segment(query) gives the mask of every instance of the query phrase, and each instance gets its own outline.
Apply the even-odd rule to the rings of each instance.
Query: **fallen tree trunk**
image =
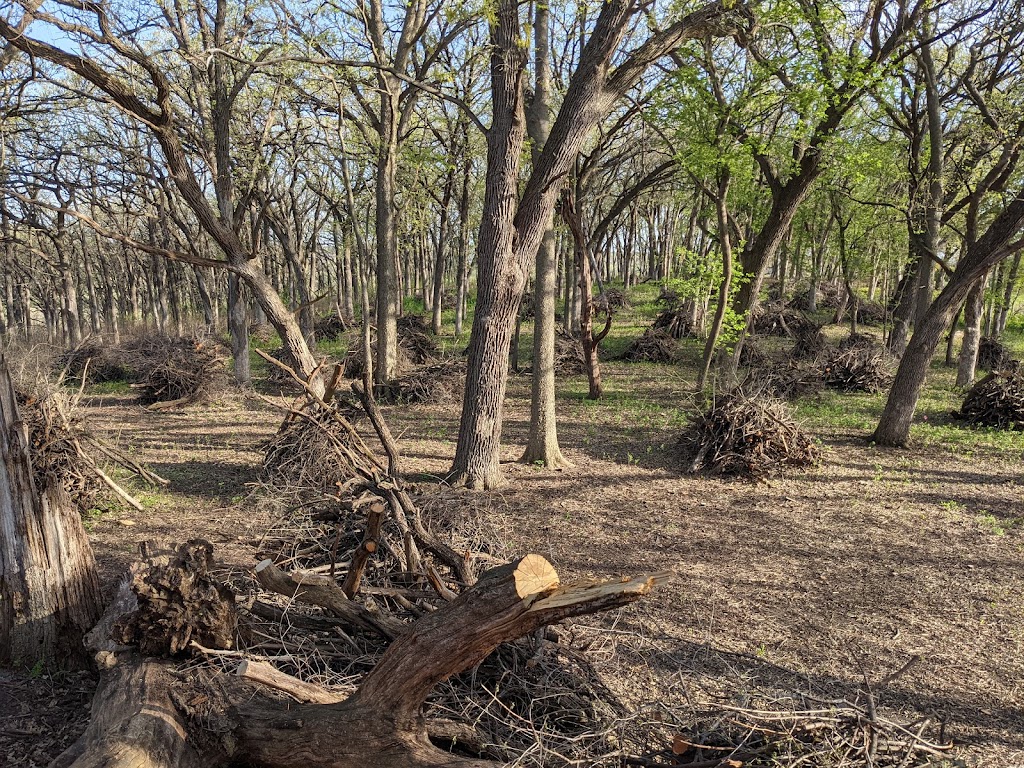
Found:
[[[438,683],[481,662],[500,645],[567,618],[611,609],[640,599],[667,575],[562,587],[554,568],[540,555],[531,555],[483,573],[473,587],[412,623],[393,641],[353,695],[337,703],[286,703],[274,695],[283,690],[304,701],[330,701],[294,685],[285,676],[253,674],[248,664],[239,675],[217,674],[195,691],[173,696],[168,663],[139,659],[133,652],[113,666],[94,704],[93,720],[85,736],[54,765],[63,768],[125,767],[146,768],[195,765],[193,744],[202,744],[200,765],[243,764],[273,768],[441,768],[493,768],[496,763],[479,757],[460,756],[436,747],[430,736],[471,745],[473,727],[447,721],[429,721],[421,715],[425,700]],[[215,719],[215,726],[193,739],[187,736],[188,717],[204,725]],[[155,718],[149,739],[140,736],[146,718]],[[120,757],[134,750],[131,763]]]

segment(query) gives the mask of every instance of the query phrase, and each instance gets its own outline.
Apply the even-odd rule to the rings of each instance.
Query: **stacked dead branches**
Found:
[[[688,301],[681,306],[663,310],[658,313],[652,325],[653,330],[663,331],[675,339],[696,336],[700,326],[699,312],[694,312],[692,306],[687,306]]]
[[[744,367],[751,368],[758,368],[766,366],[770,363],[771,359],[769,354],[753,339],[749,339],[743,345],[740,351],[740,355],[739,364]]]
[[[824,385],[818,368],[814,365],[790,359],[785,365],[757,368],[750,378],[752,386],[757,386],[770,396],[790,401],[820,392]]]
[[[991,373],[974,384],[968,392],[958,415],[971,424],[1011,430],[1024,430],[1024,370],[1018,365],[1005,370]]]
[[[422,365],[431,362],[436,359],[439,352],[439,348],[431,332],[427,321],[416,315],[402,315],[397,321],[399,344],[414,363]]]
[[[673,308],[679,305],[681,299],[677,290],[671,286],[663,285],[660,290],[659,295],[655,298],[655,303],[663,304],[667,308]]]
[[[594,309],[600,313],[605,314],[609,312],[614,313],[618,311],[630,309],[631,305],[627,293],[623,290],[616,288],[607,288],[593,300]]]
[[[128,381],[132,374],[131,368],[125,364],[117,349],[103,343],[97,339],[90,337],[77,346],[67,350],[57,356],[54,365],[57,374],[65,378],[91,384],[113,381]]]
[[[664,330],[650,329],[629,344],[621,355],[620,359],[627,362],[639,362],[672,363],[677,361],[679,353],[678,342],[674,337]]]
[[[802,312],[781,304],[774,304],[765,306],[756,312],[752,327],[754,334],[794,338],[818,326]]]
[[[977,369],[984,371],[997,371],[1006,369],[1013,361],[1013,356],[1009,348],[997,338],[986,336],[980,339],[978,352]]]
[[[815,463],[817,451],[813,440],[792,418],[785,404],[764,394],[751,395],[737,389],[715,399],[707,409],[692,416],[690,426],[680,440],[692,459],[688,466],[690,472],[705,471],[716,474],[744,475],[758,477],[787,467],[806,467]]]
[[[464,389],[466,366],[463,361],[449,361],[421,368],[407,375],[375,388],[374,392],[379,402],[387,404],[451,404],[460,401]]]
[[[28,430],[31,460],[36,488],[41,489],[55,482],[60,484],[81,512],[85,513],[96,506],[100,493],[106,489],[122,502],[142,512],[143,506],[101,468],[100,461],[112,462],[152,485],[169,485],[168,481],[95,436],[75,413],[79,396],[71,397],[59,389],[39,394],[18,391],[19,410]]]
[[[535,300],[532,292],[527,290],[523,294],[519,305],[518,316],[519,320],[524,321],[532,320],[535,316]]]
[[[822,281],[817,284],[815,303],[818,309],[836,309],[841,305],[845,297],[846,290],[845,286],[838,282],[828,281]],[[809,306],[811,289],[808,287],[794,296],[789,303],[789,307],[799,310],[804,310]]]
[[[857,323],[862,325],[873,326],[881,326],[889,319],[889,313],[885,306],[878,302],[866,299],[862,299],[858,302],[857,311]]]
[[[827,349],[828,341],[819,325],[803,326],[795,335],[791,355],[794,360],[815,360]]]
[[[844,341],[838,350],[827,358],[820,366],[822,380],[826,386],[846,392],[859,391],[874,393],[882,391],[890,382],[893,376],[893,360],[891,354],[871,336],[857,336]]]
[[[554,367],[556,375],[563,376],[586,374],[586,361],[581,340],[578,336],[565,331],[560,328],[556,329],[555,340]]]
[[[317,319],[314,324],[314,330],[315,336],[318,341],[334,341],[342,337],[342,335],[354,327],[354,321],[350,318],[346,318],[336,314],[332,314]]]
[[[223,346],[214,339],[200,335],[173,337],[155,334],[136,337],[123,345],[122,354],[131,361],[136,381],[132,386],[139,390],[143,401],[151,404],[151,408],[162,409],[206,400],[225,386],[227,381],[226,356]]]
[[[676,734],[670,746],[641,758],[627,758],[626,765],[650,767],[665,766],[704,768],[791,766],[807,766],[811,768],[923,768],[942,759],[954,746],[945,739],[942,725],[924,717],[910,723],[880,715],[871,695],[864,701],[807,702],[814,708],[802,709],[757,709],[725,705],[702,715],[697,723],[687,731]]]
[[[363,352],[362,339],[358,333],[350,333],[348,337],[348,349],[343,359],[344,375],[351,379],[361,379],[365,368],[365,360]],[[414,367],[414,361],[409,347],[400,340],[397,348],[396,371],[400,375]],[[371,325],[371,351],[376,347],[376,328]]]

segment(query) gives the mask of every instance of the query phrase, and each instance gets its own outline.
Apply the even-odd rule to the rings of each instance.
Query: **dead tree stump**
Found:
[[[63,667],[79,667],[88,664],[88,656],[81,642],[84,633],[95,624],[101,612],[101,597],[94,557],[77,509],[56,478],[48,478],[44,488],[36,487],[32,469],[27,428],[20,415],[6,360],[0,354],[0,665],[34,665],[38,663]]]

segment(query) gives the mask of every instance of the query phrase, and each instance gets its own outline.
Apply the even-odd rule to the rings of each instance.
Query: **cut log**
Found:
[[[4,357],[0,354],[0,665],[74,667],[85,666],[90,659],[81,642],[84,633],[95,623],[101,612],[101,596],[94,557],[78,511],[56,478],[48,477],[44,488],[37,487],[33,478],[27,427],[20,417],[14,389]]]

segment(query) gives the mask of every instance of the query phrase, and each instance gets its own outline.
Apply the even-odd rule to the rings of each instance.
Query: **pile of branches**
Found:
[[[21,417],[28,429],[30,454],[35,486],[40,490],[53,482],[59,483],[82,514],[94,508],[101,492],[105,489],[114,493],[116,497],[139,511],[143,509],[142,505],[113,480],[99,465],[96,457],[101,457],[128,470],[146,482],[155,485],[168,485],[167,481],[129,457],[95,437],[75,413],[78,397],[70,397],[60,390],[38,395],[19,390],[16,394]]]
[[[431,333],[430,327],[424,319],[416,315],[403,315],[397,319],[397,328],[399,344],[414,363],[422,365],[433,361],[439,353],[439,348]]]
[[[343,359],[344,375],[348,378],[361,379],[365,368],[365,361],[361,334],[352,332],[349,336],[349,344],[348,349]],[[397,360],[396,369],[399,375],[413,367],[413,359],[410,349],[403,341],[400,334],[397,350]],[[376,347],[376,328],[371,326],[371,355]]]
[[[798,334],[806,332],[818,326],[800,311],[781,304],[772,304],[765,306],[756,312],[752,327],[753,332],[760,335],[765,335],[795,338]]]
[[[837,351],[826,359],[820,367],[822,381],[826,386],[846,392],[859,391],[874,393],[882,391],[891,381],[893,374],[893,360],[891,354],[872,337],[859,335],[845,340]]]
[[[103,343],[97,339],[90,337],[75,347],[64,351],[55,359],[54,366],[58,374],[70,379],[81,381],[85,384],[93,384],[114,381],[128,381],[132,374],[131,368],[123,360],[119,350]]]
[[[771,360],[770,356],[753,338],[745,340],[742,346],[740,352],[739,364],[744,367],[751,368],[760,368],[768,365]]]
[[[980,339],[978,353],[977,368],[984,371],[997,371],[1005,369],[1013,363],[1013,357],[1010,349],[994,337],[985,336]]]
[[[317,319],[314,324],[314,331],[316,339],[320,341],[334,341],[338,339],[353,327],[353,321],[337,314],[333,314]]]
[[[842,304],[846,291],[845,286],[840,283],[831,281],[820,281],[817,287],[816,306],[820,309],[836,309]],[[796,294],[789,302],[789,307],[800,310],[806,309],[809,304],[811,287]]]
[[[785,404],[762,393],[752,395],[737,389],[715,399],[707,409],[691,416],[691,424],[679,440],[692,458],[688,468],[690,472],[707,471],[711,473],[759,477],[780,469],[785,466],[802,467],[810,466],[816,461],[817,453],[813,440],[792,418]]]
[[[879,302],[863,299],[858,302],[857,313],[857,323],[870,326],[881,326],[889,319],[889,313],[885,306]]]
[[[639,362],[672,363],[677,361],[679,353],[677,340],[666,331],[658,329],[650,329],[629,344],[621,355],[620,359],[627,362]]]
[[[373,393],[382,404],[416,404],[420,403],[443,404],[450,404],[458,402],[462,396],[466,372],[466,364],[461,361],[449,361],[421,368],[412,373],[375,388]]]
[[[1024,430],[1024,370],[1018,365],[1005,370],[991,373],[974,384],[966,395],[960,411],[959,416],[971,424],[1013,430]]]
[[[815,360],[827,349],[828,341],[819,325],[803,326],[795,335],[791,355],[794,360]]]
[[[684,302],[682,306],[667,308],[658,313],[652,325],[652,330],[663,331],[673,338],[677,339],[696,335],[699,327],[699,317]]]
[[[294,492],[298,483],[308,484],[287,500],[280,484],[268,494],[268,502],[289,507],[262,538],[255,573],[231,586],[246,597],[239,627],[240,649],[251,669],[265,672],[252,678],[261,682],[286,676],[289,692],[314,690],[318,702],[344,699],[410,623],[452,601],[476,583],[479,572],[508,558],[497,544],[507,538],[466,506],[464,497],[433,497],[433,503],[416,498],[415,490],[385,470],[343,414],[334,409],[331,385],[322,399],[309,391],[289,408],[279,433],[269,444],[264,468]],[[423,713],[430,730],[459,753],[505,762],[537,750],[561,755],[571,764],[592,764],[591,758],[617,752],[613,723],[628,713],[596,676],[583,654],[562,643],[562,629],[549,628],[501,646],[477,667],[438,686]],[[331,476],[315,476],[309,471],[314,464],[334,466]],[[303,460],[306,471],[281,477],[281,471]],[[380,414],[367,406],[367,414],[377,427]],[[548,765],[539,756],[521,765]]]
[[[613,312],[631,308],[631,304],[625,291],[617,288],[607,288],[593,300],[594,308],[601,313]]]
[[[265,322],[261,323],[252,323],[249,327],[248,331],[250,338],[259,343],[265,345],[279,339],[275,328],[270,323]]]
[[[558,328],[555,335],[554,369],[557,376],[571,376],[587,373],[586,362],[581,339],[576,335]]]
[[[786,365],[757,368],[750,378],[751,385],[759,387],[770,396],[789,401],[820,392],[823,386],[820,371],[814,366],[791,360]]]
[[[225,386],[227,381],[226,356],[223,346],[215,339],[199,335],[176,337],[154,334],[137,337],[123,345],[123,353],[131,359],[135,382],[132,386],[140,391],[143,402],[150,403],[152,408],[161,409],[205,400]]]
[[[673,308],[679,305],[681,299],[676,289],[667,285],[663,285],[660,290],[659,295],[655,298],[655,303],[663,304],[668,308]]]
[[[627,758],[625,765],[682,767],[689,766],[748,766],[752,768],[775,766],[807,766],[811,768],[921,768],[941,762],[954,745],[946,741],[942,726],[925,717],[913,722],[903,722],[880,715],[872,697],[868,696],[866,702],[841,700],[827,703],[807,702],[809,708],[800,710],[760,708],[756,709],[723,705],[716,711],[706,712],[688,731],[674,735],[671,746],[640,758]]]

